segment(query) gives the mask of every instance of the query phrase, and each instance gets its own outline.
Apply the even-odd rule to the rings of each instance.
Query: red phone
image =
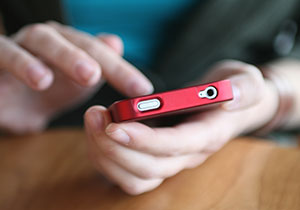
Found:
[[[118,122],[138,120],[142,120],[152,118],[159,116],[163,116],[169,114],[174,114],[178,112],[195,110],[206,105],[213,104],[220,102],[228,101],[233,99],[231,84],[229,80],[223,80],[219,81],[185,88],[149,95],[118,101],[112,104],[109,108],[112,118],[113,122]]]

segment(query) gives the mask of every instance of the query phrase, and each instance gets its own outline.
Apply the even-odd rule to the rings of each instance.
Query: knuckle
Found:
[[[8,60],[11,64],[15,64],[15,65],[21,62],[23,62],[23,56],[19,53],[11,53],[9,57],[8,55]]]
[[[52,25],[58,25],[60,24],[56,21],[52,20],[49,20],[45,22],[46,24],[51,26]]]
[[[71,59],[76,60],[80,59],[84,59],[90,62],[92,62],[95,60],[91,59],[90,58],[86,52],[80,49],[74,48],[73,48],[69,50],[69,54],[71,58]]]
[[[175,157],[185,152],[183,150],[182,148],[175,147],[173,148],[171,149],[173,150],[169,150],[165,151],[165,152],[164,156],[167,157]]]
[[[157,158],[153,158],[150,162],[149,164],[143,165],[139,168],[138,167],[139,175],[142,179],[144,179],[148,180],[155,179],[165,177],[167,173],[165,170],[165,168],[163,164],[162,166],[160,162]]]
[[[200,157],[193,158],[188,161],[185,167],[187,169],[191,169],[196,167],[203,163],[208,157],[207,155],[207,157],[203,157],[199,156]]]
[[[244,70],[254,77],[259,80],[262,80],[263,79],[263,75],[261,71],[255,66],[250,64],[245,64],[243,70]]]
[[[76,63],[74,62],[81,58],[85,58],[85,60],[87,56],[86,55],[83,51],[80,50],[75,47],[71,46],[62,46],[54,52],[54,56],[56,60],[63,60],[68,63]]]
[[[22,42],[30,42],[38,37],[43,36],[49,34],[49,32],[53,31],[53,29],[49,26],[45,24],[39,23],[35,24],[34,24],[27,26],[20,31],[20,32],[17,36],[17,41]]]
[[[143,141],[139,141],[135,138],[131,138],[129,144],[131,148],[141,150],[143,151],[148,149],[147,148],[142,142]]]
[[[137,195],[141,194],[146,191],[147,191],[143,185],[143,184],[137,181],[132,181],[130,182],[129,180],[129,182],[122,184],[121,187],[124,191],[131,195]]]
[[[78,53],[75,49],[71,49],[65,46],[61,46],[59,47],[54,51],[53,52],[53,58],[58,61],[64,60],[67,64],[68,63],[72,60],[73,60],[73,56]]]
[[[111,73],[120,74],[120,76],[125,77],[126,75],[127,70],[124,63],[119,61],[115,63],[115,64],[111,69]]]
[[[112,145],[103,145],[101,149],[104,156],[112,158],[117,156],[116,155],[118,154],[116,147]]]
[[[48,25],[39,23],[35,24],[33,24],[29,26],[28,25],[27,32],[27,33],[31,35],[33,34],[40,33],[44,33],[50,31],[48,30],[52,30],[51,29]]]
[[[100,59],[102,51],[100,50],[99,49],[99,42],[97,42],[95,38],[85,34],[77,34],[79,35],[78,40],[78,46],[85,51],[87,55],[88,54],[92,56],[99,57]],[[99,55],[100,53],[100,57]]]
[[[12,68],[10,70],[19,75],[19,74],[23,74],[23,70],[24,71],[32,65],[33,65],[33,62],[29,59],[24,57],[22,54],[18,53],[13,53],[8,59],[8,61],[11,65]]]
[[[163,156],[166,157],[175,157],[186,153],[187,152],[186,149],[187,151],[187,146],[182,147],[175,145],[172,148],[168,149],[164,150],[166,151],[161,151],[163,152]]]
[[[30,57],[24,53],[24,49],[18,49],[15,45],[12,40],[5,37],[0,37],[0,54],[2,54],[2,57],[0,62],[2,67],[8,68],[9,70],[14,72],[17,73],[22,73],[23,70],[34,64],[34,59],[30,59]]]
[[[140,172],[139,174],[142,179],[152,179],[161,177],[161,175],[157,169],[156,167],[151,167],[147,166],[146,168],[143,168],[139,170]]]
[[[90,55],[95,56],[99,54],[99,51],[97,45],[91,41],[92,42],[88,41],[84,41],[82,44],[82,48],[86,50],[86,52]]]
[[[137,135],[132,137],[129,143],[131,148],[132,148],[143,151],[155,151],[156,145],[153,145],[153,142],[149,141],[146,140],[148,139],[152,139],[159,140],[160,138],[156,132],[151,129],[148,128],[143,125],[138,124],[140,123],[134,123],[133,121],[132,125],[142,131],[143,129],[143,133],[148,137]]]

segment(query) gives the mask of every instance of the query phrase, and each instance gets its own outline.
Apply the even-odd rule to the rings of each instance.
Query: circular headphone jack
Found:
[[[211,86],[208,87],[204,90],[199,92],[198,96],[201,98],[213,99],[217,97],[218,93],[218,91],[215,87]]]

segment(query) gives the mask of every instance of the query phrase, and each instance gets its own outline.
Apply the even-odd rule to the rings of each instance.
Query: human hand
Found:
[[[92,107],[85,113],[85,125],[90,158],[97,169],[112,181],[117,184],[125,191],[130,194],[139,194],[153,189],[160,185],[165,179],[176,174],[184,169],[196,167],[202,163],[212,154],[217,151],[232,138],[258,128],[262,126],[270,120],[276,111],[278,104],[278,97],[275,89],[269,82],[264,80],[260,71],[254,66],[240,62],[234,61],[226,61],[220,63],[213,67],[205,81],[213,81],[223,79],[230,79],[233,87],[234,100],[222,104],[217,108],[204,112],[195,113],[191,116],[187,117],[185,121],[173,127],[152,128],[138,122],[112,123],[109,113],[106,108],[99,106]]]
[[[111,35],[103,35],[98,37],[94,37],[57,23],[52,22],[47,24],[36,24],[27,26],[11,37],[0,36],[0,125],[0,129],[2,129],[21,134],[22,133],[38,131],[44,128],[49,120],[54,116],[63,111],[80,103],[85,100],[98,90],[105,80],[106,80],[119,91],[129,96],[135,96],[150,93],[152,90],[152,86],[148,80],[134,67],[121,58],[123,47],[122,41],[117,36]]]

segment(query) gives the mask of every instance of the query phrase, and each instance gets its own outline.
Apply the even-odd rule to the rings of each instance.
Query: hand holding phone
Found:
[[[237,61],[225,61],[219,63],[211,69],[204,79],[208,81],[218,81],[226,78],[230,80],[195,86],[178,90],[125,100],[126,104],[118,103],[123,109],[114,105],[109,110],[102,106],[93,106],[85,113],[85,122],[89,151],[96,168],[128,193],[136,195],[153,189],[160,185],[166,178],[173,176],[184,169],[196,167],[202,163],[211,155],[217,151],[231,139],[257,128],[267,122],[276,113],[278,96],[276,91],[270,83],[265,81],[260,72],[255,66]],[[184,115],[184,120],[169,126],[149,126],[145,123],[136,122],[112,123],[111,113],[124,120],[124,113],[128,113],[132,120],[138,120],[142,117],[155,117],[167,113],[175,114],[183,103],[184,107],[183,111],[197,109],[201,107],[210,107],[202,112],[196,112],[190,117]],[[150,104],[150,108],[146,105],[147,110],[143,111],[138,110],[137,105],[140,101],[155,99],[156,96],[163,100],[158,108],[151,107],[156,103]],[[234,94],[234,100],[221,104],[216,107],[212,104],[232,99],[231,86]],[[216,88],[218,94],[215,98],[210,90],[209,86]],[[167,112],[168,107],[174,111]],[[186,100],[192,96],[191,101]],[[175,116],[175,120],[180,117]]]
[[[142,120],[162,116],[196,110],[205,106],[226,101],[233,99],[231,84],[229,80],[223,80],[215,82],[189,87],[175,90],[144,96],[118,101],[112,104],[109,108],[112,118],[113,122],[121,122],[125,121]]]

